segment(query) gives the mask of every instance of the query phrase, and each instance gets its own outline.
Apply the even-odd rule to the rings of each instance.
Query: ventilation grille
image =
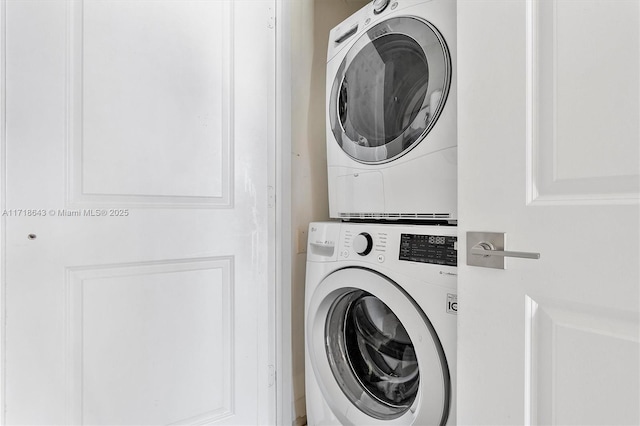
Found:
[[[444,213],[433,213],[429,214],[421,213],[349,213],[340,213],[339,216],[343,219],[362,219],[385,220],[423,220],[446,219],[450,219],[452,215]]]

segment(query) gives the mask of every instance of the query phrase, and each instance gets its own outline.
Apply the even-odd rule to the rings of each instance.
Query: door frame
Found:
[[[4,211],[6,208],[6,181],[5,177],[6,169],[5,165],[6,157],[6,0],[0,0],[0,210]],[[5,241],[6,229],[6,217],[1,215],[0,220],[0,339],[0,424],[5,426],[5,368],[6,364],[5,349],[6,311],[5,307],[6,299],[6,245]]]
[[[275,211],[269,210],[275,216],[269,219],[270,228],[269,233],[274,244],[273,257],[269,262],[270,267],[275,267],[275,271],[269,274],[270,292],[275,298],[274,303],[269,303],[275,310],[271,316],[274,322],[271,340],[275,345],[275,394],[271,400],[275,415],[268,416],[271,422],[278,425],[292,425],[294,421],[293,396],[293,375],[291,313],[292,260],[291,173],[291,57],[291,8],[289,0],[276,0],[275,21],[276,25],[275,76],[275,140],[270,144],[269,173],[274,180],[273,185],[275,189]]]

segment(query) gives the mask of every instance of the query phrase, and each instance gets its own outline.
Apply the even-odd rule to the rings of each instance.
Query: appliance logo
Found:
[[[447,305],[446,312],[450,314],[457,315],[457,294],[447,294]]]

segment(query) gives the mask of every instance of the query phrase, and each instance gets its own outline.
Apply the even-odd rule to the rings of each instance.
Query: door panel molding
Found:
[[[177,424],[209,424],[234,415],[235,410],[234,315],[234,256],[224,256],[148,262],[67,267],[65,291],[66,313],[64,326],[66,330],[67,425],[94,424],[110,419],[115,423],[128,422],[155,423],[171,418],[169,406],[191,405],[195,411],[173,421]],[[131,403],[137,403],[148,418],[118,417],[117,412],[103,413],[99,408],[124,409]],[[179,396],[181,389],[188,385],[190,392],[198,384],[202,400],[185,403]],[[126,295],[133,291],[145,294],[148,304],[141,306],[130,303]],[[185,352],[191,352],[192,366],[172,365],[172,360],[185,359]],[[138,321],[129,328],[118,319],[137,317]],[[169,321],[155,312],[173,310]],[[137,388],[155,381],[155,386],[143,391]],[[104,365],[105,351],[114,364]],[[100,387],[121,389],[116,395]],[[94,397],[101,402],[92,408],[91,401]],[[114,318],[106,323],[103,318],[106,313]],[[208,378],[210,383],[201,383],[202,377]],[[150,323],[159,317],[162,321],[157,324]],[[113,386],[116,381],[122,381],[123,386]],[[143,341],[135,340],[136,336],[144,336]],[[201,295],[195,300],[193,294]]]
[[[598,424],[621,424],[628,420],[629,408],[637,405],[633,398],[638,394],[640,371],[636,362],[640,354],[638,319],[637,313],[578,304],[564,301],[526,296],[526,341],[525,366],[527,387],[526,416],[527,424],[565,424],[569,423]],[[640,422],[640,412],[636,409],[635,418]],[[630,371],[628,366],[635,366],[637,371]]]
[[[527,47],[526,51],[527,71],[527,202],[531,205],[600,204],[637,204],[640,200],[640,154],[637,142],[640,136],[640,39],[638,33],[640,18],[640,7],[636,1],[616,1],[616,6],[584,0],[579,9],[559,0],[547,1],[533,0],[527,3]],[[626,153],[635,150],[635,156]]]
[[[145,28],[134,38],[118,39],[117,25],[126,25],[128,20],[122,21],[122,13],[110,20],[107,12],[129,8],[134,21],[137,13],[148,13],[148,7],[119,3],[119,8],[109,8],[109,2],[67,2],[67,35],[67,206],[72,208],[105,205],[135,207],[178,208],[233,208],[233,73],[234,13],[230,3],[211,0],[193,5],[181,4],[174,7],[176,13],[208,16],[212,24],[204,26],[204,18],[197,21],[202,24],[185,35],[178,31],[173,34],[166,28],[169,14],[145,16]],[[178,148],[172,150],[172,146],[189,146],[193,153],[188,157]],[[210,177],[205,180],[195,178],[204,172]],[[163,144],[162,150],[152,150],[155,143]],[[115,28],[108,34],[105,29],[110,22]],[[101,17],[99,22],[91,21],[91,15]],[[174,151],[178,158],[162,155]],[[137,72],[146,75],[142,80]]]

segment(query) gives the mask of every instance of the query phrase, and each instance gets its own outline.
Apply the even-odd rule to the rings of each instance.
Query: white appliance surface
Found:
[[[306,337],[305,354],[307,415],[308,425],[452,425],[456,423],[456,394],[457,246],[456,227],[449,226],[328,222],[316,222],[309,227],[305,306],[305,323]]]
[[[330,217],[345,219],[400,219],[457,221],[456,4],[455,0],[391,0],[379,14],[374,8],[386,1],[373,1],[330,31],[328,50],[326,95],[327,103],[327,153]]]

